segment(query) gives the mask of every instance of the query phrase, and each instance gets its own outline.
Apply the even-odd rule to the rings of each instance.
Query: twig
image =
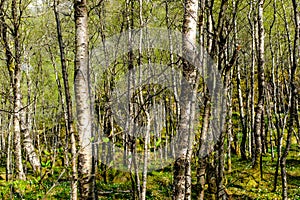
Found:
[[[66,170],[64,168],[63,170],[59,176],[56,181],[52,186],[46,193],[44,197],[41,199],[45,200],[47,196],[53,188],[57,186],[59,181],[64,173],[65,173]]]

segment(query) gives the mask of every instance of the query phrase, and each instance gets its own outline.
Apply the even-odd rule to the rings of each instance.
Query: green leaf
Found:
[[[92,143],[94,141],[95,137],[91,137],[90,140]]]
[[[44,154],[50,156],[48,155],[52,155],[46,150],[44,150]]]
[[[51,163],[51,162],[52,161],[48,160],[45,165],[47,167],[49,167]]]
[[[63,152],[63,148],[61,147],[59,148],[58,148],[57,152],[58,150],[58,154],[59,153]]]
[[[156,142],[155,146],[158,147],[161,143],[161,139],[160,139]]]
[[[103,137],[102,139],[104,143],[108,143],[109,142],[109,138],[107,137]]]

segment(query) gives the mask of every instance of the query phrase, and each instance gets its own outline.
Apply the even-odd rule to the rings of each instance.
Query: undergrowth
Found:
[[[263,175],[262,180],[260,172],[252,169],[250,160],[244,161],[233,155],[232,162],[232,171],[225,173],[226,177],[225,183],[227,192],[231,197],[231,199],[281,199],[281,177],[279,173],[276,191],[273,191],[274,187],[274,181],[276,166],[276,157],[272,162],[270,152],[263,156]],[[53,174],[44,169],[45,176],[39,176],[35,177],[28,173],[27,180],[23,181],[18,180],[5,182],[5,169],[3,165],[0,168],[0,199],[70,199],[70,182],[68,178],[68,170],[61,176],[62,169],[57,167],[53,170]],[[96,182],[99,199],[132,199],[132,190],[131,177],[130,173],[122,172],[112,169],[107,170],[107,177],[105,181],[100,170]],[[172,167],[169,166],[161,170],[148,172],[147,189],[147,199],[152,200],[167,200],[171,199],[172,193],[172,184],[173,178]],[[300,151],[298,146],[293,145],[287,160],[288,188],[289,198],[295,200],[300,200]],[[193,178],[193,197],[197,197],[195,191],[196,179]],[[196,178],[194,170],[192,176]]]

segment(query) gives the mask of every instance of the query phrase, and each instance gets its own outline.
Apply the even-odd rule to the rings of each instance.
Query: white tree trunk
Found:
[[[262,131],[261,125],[262,121],[262,117],[264,110],[264,67],[265,63],[264,52],[264,37],[265,39],[264,32],[263,10],[264,2],[264,0],[260,0],[258,3],[258,14],[257,18],[258,26],[258,76],[258,103],[256,108],[256,112],[254,125],[255,143],[255,159],[253,164],[253,168],[262,170],[261,169],[262,160],[262,143],[261,139]]]
[[[183,89],[180,98],[180,111],[181,119],[179,123],[179,127],[178,136],[180,142],[176,160],[174,166],[174,188],[173,199],[179,200],[184,199],[191,200],[191,153],[192,155],[191,131],[193,131],[193,124],[191,123],[194,119],[195,105],[189,97],[195,97],[197,90],[197,76],[195,66],[191,66],[187,61],[183,61],[183,75],[186,80],[190,85],[192,87],[192,91],[188,92],[193,94],[188,94],[183,90],[186,90],[186,84],[182,84]],[[185,0],[184,3],[185,12],[184,15],[183,30],[183,34],[185,38],[183,38],[183,51],[186,53],[192,52],[193,48],[196,43],[196,37],[198,13],[198,0]]]
[[[15,73],[13,89],[14,95],[14,113],[13,117],[14,137],[14,144],[15,168],[18,179],[22,180],[26,179],[23,167],[22,159],[21,142],[21,127],[20,122],[21,118],[20,111],[22,107],[21,104],[21,94],[20,90],[21,76],[20,67],[18,64],[14,67],[20,69],[15,69]]]
[[[18,12],[17,8],[20,6],[17,4],[16,0],[13,0],[11,5],[12,9],[13,27],[14,33],[13,31],[14,45],[14,53],[15,51],[14,59],[15,63],[14,64],[14,80],[12,86],[13,84],[14,104],[14,113],[13,117],[14,133],[14,145],[15,167],[17,176],[20,180],[24,180],[26,179],[23,167],[22,159],[21,142],[21,117],[20,112],[22,108],[21,82],[21,76],[22,78],[20,59],[21,55],[19,43],[19,20],[20,16],[18,16],[17,12]]]
[[[92,146],[93,139],[93,135],[92,131],[93,129],[90,88],[90,82],[88,60],[88,27],[87,4],[86,0],[75,0],[74,4],[75,12],[75,27],[76,31],[75,46],[76,50],[75,57],[75,84],[74,82],[77,117],[78,139],[79,150],[78,157],[78,166],[80,199],[96,199],[95,192],[94,162],[93,151],[93,144]]]

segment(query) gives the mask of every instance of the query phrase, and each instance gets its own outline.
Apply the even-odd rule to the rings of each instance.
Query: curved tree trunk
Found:
[[[40,171],[41,167],[40,160],[35,150],[31,134],[32,126],[32,113],[31,98],[31,82],[29,72],[27,68],[26,72],[28,96],[27,99],[27,108],[22,110],[20,113],[21,121],[21,128],[23,135],[24,139],[23,140],[23,145],[29,161],[34,171],[37,175]]]

